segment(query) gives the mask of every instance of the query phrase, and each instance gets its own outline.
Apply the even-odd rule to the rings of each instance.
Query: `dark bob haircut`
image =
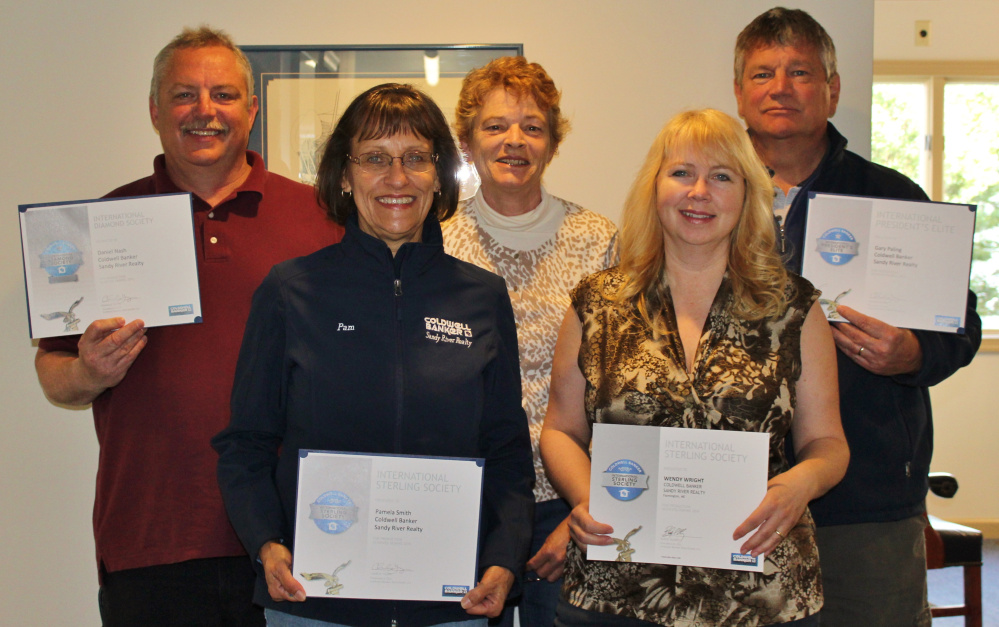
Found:
[[[332,220],[341,225],[345,224],[349,216],[357,211],[353,196],[342,194],[342,182],[350,162],[347,157],[351,150],[351,140],[379,139],[401,133],[411,133],[431,142],[437,158],[436,171],[441,193],[435,197],[430,214],[440,221],[446,220],[456,212],[459,194],[458,172],[461,165],[461,159],[445,118],[437,104],[427,95],[410,85],[393,83],[388,83],[373,87],[356,97],[343,113],[325,144],[317,171],[316,197]]]

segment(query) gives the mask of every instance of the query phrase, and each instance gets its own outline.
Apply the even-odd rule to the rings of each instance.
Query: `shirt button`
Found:
[[[214,212],[209,212],[207,215],[208,218],[214,218]]]
[[[214,236],[210,238],[210,242],[215,245],[218,241],[217,237],[214,237]]]

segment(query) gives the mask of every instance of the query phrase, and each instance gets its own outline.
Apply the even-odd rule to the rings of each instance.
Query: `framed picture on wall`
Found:
[[[252,66],[260,108],[249,139],[249,148],[262,154],[268,170],[307,184],[313,184],[316,176],[317,151],[346,107],[355,96],[375,85],[388,82],[409,83],[429,94],[439,105],[450,123],[453,118],[462,79],[470,71],[498,57],[523,54],[522,44],[468,45],[330,46],[241,46]]]

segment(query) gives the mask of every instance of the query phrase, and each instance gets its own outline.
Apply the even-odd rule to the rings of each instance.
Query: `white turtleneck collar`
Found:
[[[483,197],[481,187],[469,202],[472,210],[480,226],[502,246],[519,251],[528,251],[537,249],[555,236],[565,216],[563,205],[542,187],[541,192],[541,201],[537,207],[523,214],[515,216],[507,216],[499,213],[490,207]]]

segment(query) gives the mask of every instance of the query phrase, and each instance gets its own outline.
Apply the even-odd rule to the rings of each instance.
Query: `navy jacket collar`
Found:
[[[345,234],[342,242],[345,246],[356,250],[369,262],[392,270],[396,277],[414,276],[423,273],[435,260],[444,255],[442,231],[438,220],[432,216],[428,216],[423,225],[421,242],[403,244],[393,258],[387,244],[381,240],[362,231],[355,211],[349,216],[345,225]]]

